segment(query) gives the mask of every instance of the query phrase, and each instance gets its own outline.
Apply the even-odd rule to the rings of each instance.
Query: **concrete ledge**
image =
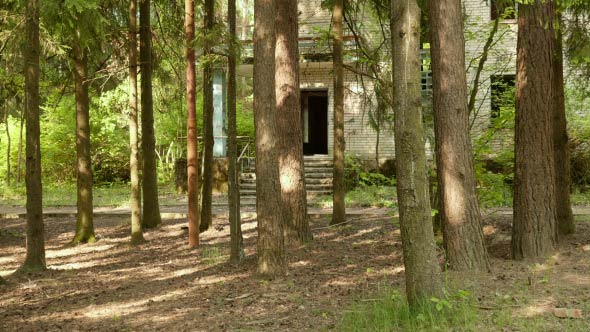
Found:
[[[385,208],[348,208],[346,215],[347,217],[370,216],[388,216],[395,217],[393,210]],[[130,216],[130,211],[123,209],[115,209],[109,210],[101,207],[102,210],[93,212],[94,217],[104,217],[104,216],[125,218]],[[50,211],[42,213],[44,218],[76,218],[77,213],[68,208],[63,211]],[[176,219],[185,219],[189,215],[185,212],[175,211],[165,211],[160,213],[163,220]],[[312,218],[319,218],[329,216],[333,213],[331,209],[309,208],[308,215]],[[22,219],[26,218],[26,213],[21,211],[13,211],[4,213],[0,212],[0,219]],[[246,209],[240,213],[243,219],[255,219],[257,215],[255,210],[251,209]],[[228,216],[228,211],[224,210],[222,211],[212,211],[213,218],[223,218]],[[176,207],[162,207],[163,210],[171,210]]]

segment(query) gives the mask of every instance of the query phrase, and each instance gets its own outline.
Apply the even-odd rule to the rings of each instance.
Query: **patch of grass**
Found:
[[[204,264],[210,265],[214,265],[223,262],[225,259],[225,254],[223,250],[218,247],[214,246],[209,246],[211,247],[204,247],[202,251],[202,260]]]
[[[361,185],[346,193],[345,200],[346,207],[379,207],[395,208],[397,205],[397,201],[396,188],[393,186],[369,186]],[[317,200],[316,205],[323,208],[330,208],[332,205],[332,195],[322,197]]]
[[[93,188],[93,203],[94,207],[114,206],[114,207],[125,206],[129,203],[130,193],[130,185],[123,183],[112,183],[114,184],[96,185]],[[43,206],[47,207],[64,206],[76,206],[77,192],[76,183],[70,182],[65,183],[43,183]],[[8,186],[4,184],[0,184],[0,199],[4,205],[25,206],[26,202],[26,191],[24,183]],[[178,204],[178,201],[184,197],[184,195],[177,195],[172,187],[167,185],[161,185],[159,188],[160,204]]]
[[[454,294],[446,294],[443,299],[432,298],[417,310],[411,311],[405,298],[395,289],[385,287],[379,291],[375,299],[360,300],[353,306],[352,310],[346,311],[338,329],[340,331],[352,332],[371,331],[378,332],[409,331],[471,331],[476,329],[478,317],[477,312],[470,304],[471,300],[467,291],[459,291]]]
[[[571,204],[574,206],[590,206],[590,192],[583,192],[583,193],[578,190],[575,191],[575,192],[570,195]]]
[[[27,236],[24,233],[16,230],[6,229],[0,229],[0,235],[19,239],[23,239]]]

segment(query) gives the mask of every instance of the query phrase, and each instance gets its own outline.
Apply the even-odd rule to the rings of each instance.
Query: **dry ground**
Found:
[[[351,219],[347,225],[334,228],[327,227],[327,219],[315,219],[313,223],[315,241],[307,246],[289,246],[289,276],[273,281],[264,280],[255,276],[256,221],[246,219],[243,225],[247,258],[243,265],[233,266],[227,263],[229,228],[225,219],[214,220],[214,229],[202,234],[202,247],[188,251],[186,244],[186,231],[181,230],[185,220],[165,220],[162,228],[145,234],[149,242],[137,247],[128,246],[128,222],[127,218],[100,216],[95,219],[96,230],[101,239],[97,243],[70,248],[66,245],[73,235],[74,218],[46,218],[48,271],[39,275],[15,276],[9,274],[24,260],[24,221],[19,219],[0,219],[0,275],[8,278],[8,285],[0,285],[0,331],[262,331],[337,331],[342,313],[356,299],[370,297],[382,284],[403,289],[403,271],[399,230],[389,216],[365,216]],[[554,307],[580,308],[590,325],[590,222],[580,220],[577,234],[564,240],[558,253],[542,264],[515,262],[508,260],[509,248],[510,216],[492,215],[487,217],[486,235],[491,251],[493,269],[492,273],[468,279],[460,275],[461,287],[472,289],[482,315],[487,315],[500,307],[511,307],[520,317],[547,315],[549,330],[560,331],[560,321],[547,314]]]

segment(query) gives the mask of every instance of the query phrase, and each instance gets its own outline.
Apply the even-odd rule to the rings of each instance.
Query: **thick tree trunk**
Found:
[[[433,296],[439,297],[442,292],[442,286],[431,217],[428,181],[421,108],[420,39],[420,11],[416,0],[409,1],[392,1],[391,13],[392,21],[393,77],[393,94],[395,118],[395,140],[397,187],[402,242],[403,246],[407,297],[411,307],[416,307]]]
[[[545,257],[554,251],[557,241],[555,186],[555,173],[552,118],[553,114],[553,35],[554,3],[549,1],[536,0],[530,4],[520,4],[518,22],[516,110],[514,216],[512,239],[513,258],[517,259],[538,258]]]
[[[298,22],[298,15],[297,0],[283,0],[277,2],[277,18],[276,23],[277,29],[275,85],[276,83],[278,143],[279,168],[283,206],[284,229],[287,240],[302,243],[312,240],[312,236],[307,216],[307,204],[303,155],[303,145],[299,80]]]
[[[265,276],[272,277],[285,274],[287,269],[283,231],[282,204],[277,149],[278,145],[276,141],[277,134],[276,117],[275,63],[276,29],[275,21],[276,13],[276,0],[255,0],[254,64],[254,94],[256,161],[256,205],[258,224],[258,272]]]
[[[196,84],[195,51],[192,45],[195,38],[195,9],[194,0],[185,0],[185,34],[186,56],[186,78],[187,100],[187,179],[188,201],[188,227],[189,231],[188,240],[189,247],[193,248],[199,245],[199,222],[200,216],[199,212],[198,167],[197,121],[196,116]]]
[[[333,65],[334,87],[334,122],[333,126],[334,130],[333,167],[333,213],[331,223],[332,225],[345,222],[346,218],[345,201],[344,162],[345,145],[344,134],[344,95],[343,72],[343,15],[344,5],[343,0],[335,0],[333,10]]]
[[[481,225],[481,217],[476,192],[476,184],[472,153],[471,139],[469,133],[469,115],[467,107],[467,84],[465,68],[465,46],[461,0],[429,0],[429,17],[432,47],[431,48],[433,75],[433,93],[435,125],[437,175],[440,188],[440,204],[444,242],[447,262],[450,269],[467,271],[472,270],[487,271],[489,267]]]
[[[25,178],[26,186],[26,258],[19,271],[37,271],[46,269],[44,241],[44,229],[42,205],[42,191],[41,168],[39,106],[39,89],[40,73],[39,62],[40,52],[39,29],[39,0],[28,0],[26,11],[26,29],[27,43],[23,50],[25,61],[26,125],[26,174]]]
[[[555,166],[556,206],[558,227],[560,234],[565,235],[574,233],[575,229],[574,219],[570,199],[571,176],[570,161],[570,155],[568,143],[567,124],[565,110],[564,79],[563,67],[562,32],[561,15],[558,15],[556,19],[560,22],[558,31],[556,31],[554,45],[554,79],[553,83],[554,95],[553,100],[554,104],[553,111],[553,142],[555,154],[554,158]]]
[[[137,53],[137,0],[130,0],[129,9],[129,62],[130,98],[129,102],[130,110],[129,116],[130,162],[131,193],[130,198],[131,220],[131,243],[136,244],[144,242],[141,220],[141,191],[139,161],[138,104],[137,69],[138,54]]]
[[[237,58],[237,44],[238,37],[236,33],[236,0],[228,0],[228,14],[229,33],[231,40],[229,47],[228,67],[227,98],[228,132],[228,171],[229,175],[228,196],[230,232],[230,262],[235,263],[241,262],[245,256],[243,248],[243,239],[241,227],[240,201],[239,184],[239,172],[237,162],[238,155],[237,146],[237,123],[236,104],[237,84],[236,80]]]
[[[157,228],[161,223],[161,218],[159,206],[157,180],[157,164],[155,150],[155,140],[152,91],[152,58],[151,54],[152,50],[150,12],[150,0],[140,0],[140,55],[141,81],[141,127],[142,131],[141,140],[141,145],[143,157],[143,179],[142,183],[143,191],[143,215],[142,224],[143,228]]]
[[[71,244],[86,243],[92,243],[96,241],[94,233],[93,218],[93,175],[91,165],[89,109],[90,107],[90,101],[88,91],[89,82],[87,72],[88,55],[82,45],[82,41],[75,37],[72,47],[74,67],[75,94],[76,98],[76,140],[77,162],[76,172],[77,176],[77,215],[76,232]],[[80,35],[78,30],[75,35]]]
[[[213,68],[211,59],[207,58],[203,70],[203,129],[204,133],[203,144],[203,162],[202,205],[200,231],[206,231],[212,224],[212,200],[213,178],[213,149],[214,145],[213,126],[213,115],[214,111],[213,100]],[[205,0],[204,32],[206,36],[204,47],[204,54],[206,58],[212,54],[212,44],[209,35],[213,28],[214,24],[214,0]]]

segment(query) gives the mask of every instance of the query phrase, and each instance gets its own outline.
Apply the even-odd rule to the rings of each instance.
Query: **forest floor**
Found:
[[[134,247],[129,245],[128,217],[103,215],[95,216],[95,227],[100,239],[94,244],[71,247],[67,245],[73,236],[75,218],[68,216],[46,218],[48,271],[41,274],[16,276],[10,274],[23,262],[25,254],[25,221],[21,219],[0,219],[0,273],[8,282],[0,287],[0,332],[72,331],[340,331],[341,316],[355,304],[370,301],[379,289],[393,288],[403,292],[402,248],[397,220],[381,212],[350,217],[347,224],[328,228],[328,217],[316,216],[312,222],[314,242],[303,246],[288,245],[289,275],[270,281],[256,277],[256,223],[251,218],[243,221],[246,261],[240,266],[228,264],[229,227],[226,218],[216,218],[212,229],[202,234],[201,246],[194,250],[187,250],[184,219],[165,219],[162,228],[146,233],[147,243]],[[492,273],[472,276],[445,274],[448,285],[459,285],[470,292],[481,320],[478,331],[524,331],[519,324],[537,324],[544,331],[590,331],[590,217],[577,216],[577,233],[564,239],[555,255],[540,263],[510,261],[510,214],[490,213],[485,218],[485,234],[491,258]],[[556,318],[554,308],[580,309],[582,318]],[[513,318],[500,320],[499,311]]]

